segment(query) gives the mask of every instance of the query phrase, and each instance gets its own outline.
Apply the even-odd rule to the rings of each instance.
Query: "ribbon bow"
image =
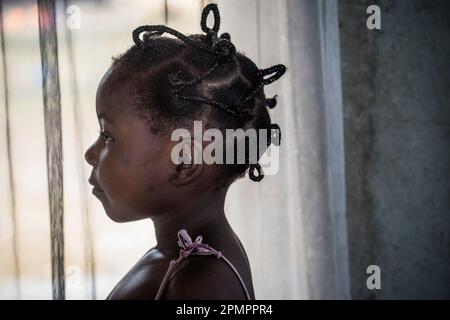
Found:
[[[180,248],[180,257],[185,258],[191,254],[196,255],[215,255],[218,259],[222,256],[221,252],[214,249],[208,245],[202,243],[203,237],[198,235],[194,242],[193,242],[191,238],[185,229],[181,229],[178,233],[178,245]]]

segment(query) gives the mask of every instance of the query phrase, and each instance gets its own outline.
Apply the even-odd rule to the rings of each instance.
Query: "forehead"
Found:
[[[103,76],[98,86],[96,96],[96,111],[100,126],[109,124],[118,132],[125,135],[149,133],[153,131],[149,124],[149,115],[143,118],[139,113],[136,107],[135,94],[132,89],[133,84],[128,81],[123,77],[121,77],[120,72],[114,71],[110,68]]]
[[[129,84],[124,79],[120,79],[117,74],[111,67],[103,76],[98,86],[96,96],[96,111],[98,116],[102,116],[106,120],[111,122],[117,117],[133,115],[133,96],[131,92]]]

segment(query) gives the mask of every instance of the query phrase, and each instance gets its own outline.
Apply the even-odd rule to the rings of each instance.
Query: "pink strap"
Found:
[[[250,296],[244,282],[236,269],[233,265],[228,259],[224,257],[220,251],[216,250],[208,245],[202,243],[202,236],[197,237],[194,242],[192,240],[185,229],[178,230],[178,245],[180,248],[180,254],[178,259],[170,261],[169,267],[164,277],[157,294],[154,300],[159,300],[167,284],[175,266],[177,264],[182,260],[186,258],[190,255],[215,255],[219,259],[221,258],[227,263],[237,276],[245,292],[247,299],[250,300]]]

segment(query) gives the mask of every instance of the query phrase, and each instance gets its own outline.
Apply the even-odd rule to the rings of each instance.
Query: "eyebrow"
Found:
[[[109,118],[106,114],[102,112],[103,113],[101,113],[97,115],[98,119],[103,119],[108,122],[112,124],[114,124],[114,123],[113,119]]]

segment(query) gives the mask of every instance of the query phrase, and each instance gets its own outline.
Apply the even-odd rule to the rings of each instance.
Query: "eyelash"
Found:
[[[99,133],[100,135],[103,139],[105,143],[107,143],[112,142],[112,138],[104,131],[100,131],[99,129]]]

